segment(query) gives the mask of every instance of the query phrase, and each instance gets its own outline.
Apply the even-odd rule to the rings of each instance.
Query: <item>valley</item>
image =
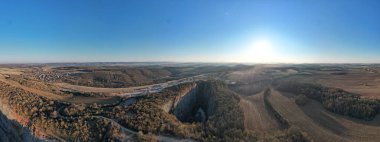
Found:
[[[380,102],[376,84],[380,77],[378,73],[373,71],[379,68],[371,66],[370,73],[367,66],[351,65],[243,65],[209,65],[160,67],[156,65],[153,67],[149,66],[131,67],[100,66],[84,67],[48,67],[44,66],[22,67],[15,66],[0,67],[0,92],[2,117],[0,125],[17,125],[17,134],[11,126],[1,130],[0,134],[9,133],[13,134],[6,137],[7,141],[13,140],[28,141],[32,139],[42,141],[91,141],[95,140],[110,141],[285,141],[335,141],[374,142],[380,140],[377,134],[380,130],[380,123],[378,115],[380,111]],[[135,68],[141,69],[145,68],[164,69],[170,68],[173,77],[162,82],[148,82],[142,85],[118,86],[112,86],[113,82],[120,79],[113,77],[103,80],[89,78],[86,84],[72,83],[73,80],[81,80],[77,74],[79,70],[82,78],[94,70],[110,68],[114,72],[117,68],[121,70]],[[56,77],[48,77],[53,73]],[[67,82],[66,78],[72,79]]]

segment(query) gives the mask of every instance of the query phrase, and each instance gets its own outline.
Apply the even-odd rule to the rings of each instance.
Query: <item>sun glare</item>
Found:
[[[252,50],[251,52],[255,52],[253,54],[264,56],[269,56],[267,55],[272,54],[272,50],[271,43],[269,40],[265,39],[263,39],[255,41],[253,45]]]
[[[247,46],[245,52],[244,50],[243,57],[245,62],[255,62],[266,63],[275,62],[275,57],[273,48],[273,44],[271,40],[267,39],[257,39],[252,42]]]

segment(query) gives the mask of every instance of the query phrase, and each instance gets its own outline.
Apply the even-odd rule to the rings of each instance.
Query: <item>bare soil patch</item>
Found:
[[[278,130],[280,128],[278,123],[277,122],[266,108],[264,102],[263,92],[260,93],[255,95],[243,97],[242,98],[240,102],[240,105],[244,113],[245,118],[244,122],[245,126],[246,129],[251,130],[262,133],[267,132]]]

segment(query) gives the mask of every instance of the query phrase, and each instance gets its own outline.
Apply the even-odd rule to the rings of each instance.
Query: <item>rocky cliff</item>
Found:
[[[197,98],[197,94],[198,90],[197,85],[194,85],[190,88],[183,90],[185,91],[178,92],[181,94],[174,98],[174,103],[173,107],[172,112],[178,119],[182,121],[186,121],[193,116],[193,111],[194,107],[196,107]]]
[[[8,119],[0,110],[0,141],[3,142],[24,142],[35,141],[39,141],[39,140],[33,137],[28,129],[22,126],[16,121]]]
[[[204,129],[208,136],[202,141],[249,141],[255,139],[253,134],[245,131],[244,124],[244,116],[243,112],[240,107],[239,102],[240,100],[236,93],[230,90],[227,85],[222,82],[214,81],[209,81],[207,82],[199,82],[192,86],[185,89],[171,101],[172,105],[171,113],[177,117],[180,121],[185,122],[201,122]],[[237,136],[238,133],[241,136]]]
[[[197,89],[197,84],[195,83],[190,83],[192,84],[184,85],[186,87],[181,88],[177,93],[177,95],[172,98],[168,98],[170,99],[162,106],[162,109],[166,112],[173,112],[173,111],[175,108],[180,107],[180,109],[187,110],[188,107],[184,105],[187,104],[192,105],[189,103],[193,103],[195,100]],[[177,113],[179,113],[178,110]],[[186,108],[183,108],[184,107]]]
[[[6,103],[2,100],[0,100],[0,142],[28,142],[32,141],[34,142],[38,141],[42,141],[33,136],[31,131],[27,128],[22,126],[27,124],[27,120],[23,119],[18,115],[12,112]]]
[[[213,90],[209,83],[201,82],[197,82],[199,83],[194,83],[188,87],[184,88],[179,91],[177,96],[176,96],[165,104],[162,108],[167,112],[169,112],[176,116],[180,121],[185,122],[193,122],[191,121],[204,122],[207,118],[207,116],[213,114],[214,111],[215,101],[212,99],[214,95]]]
[[[204,108],[201,107],[203,103],[207,103],[207,101],[203,101],[204,97],[202,96],[208,96],[203,94],[203,92],[199,90],[199,83],[194,83],[187,85],[178,91],[176,96],[170,99],[162,106],[162,109],[166,112],[170,113],[176,116],[180,121],[185,122],[197,121],[200,122],[204,121],[206,118]]]

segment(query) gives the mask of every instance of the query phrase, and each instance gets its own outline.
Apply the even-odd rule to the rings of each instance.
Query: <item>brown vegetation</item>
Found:
[[[157,83],[170,76],[171,74],[169,71],[157,68],[117,68],[113,67],[101,68],[96,68],[84,67],[80,70],[86,70],[86,72],[73,74],[64,78],[63,81],[71,84],[85,86],[97,87],[118,88],[123,87],[138,86],[152,84]]]
[[[69,119],[64,117],[60,117],[57,112],[58,108],[65,106],[66,104],[61,103],[32,93],[19,88],[13,87],[9,85],[4,83],[0,83],[0,99],[8,103],[2,105],[7,105],[16,113],[30,120],[28,124],[32,132],[42,131],[52,135],[57,135],[62,138],[72,141],[86,141],[99,140],[101,139],[110,140],[115,138],[113,136],[114,132],[109,130],[113,129],[117,130],[108,122],[104,120],[90,117],[83,117],[73,118]]]
[[[273,131],[279,130],[280,129],[279,125],[273,115],[273,114],[268,111],[264,103],[264,91],[261,93],[249,96],[245,96],[241,97],[240,104],[243,111],[245,120],[244,121],[245,127],[246,129],[254,131],[258,133],[267,133]]]
[[[290,83],[282,86],[280,88],[285,91],[289,91],[298,94],[304,94],[308,97],[312,99],[316,100],[322,103],[325,108],[335,113],[350,116],[356,118],[362,119],[369,120],[373,119],[380,111],[380,101],[373,99],[361,98],[359,95],[347,92],[341,89],[322,87],[324,86],[310,84]]]

